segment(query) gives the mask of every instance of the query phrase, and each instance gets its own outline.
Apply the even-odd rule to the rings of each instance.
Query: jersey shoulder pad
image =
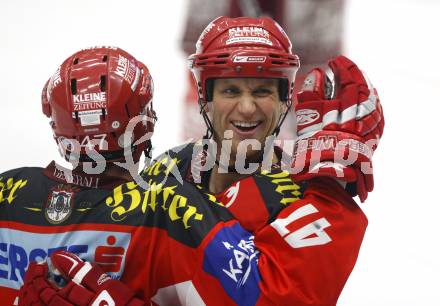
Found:
[[[44,168],[38,167],[19,167],[21,168],[17,168],[6,171],[0,174],[0,177],[24,177],[37,174],[38,175],[42,174]]]
[[[50,182],[47,177],[43,173],[44,169],[36,167],[23,167],[3,172],[5,173],[0,174],[0,205],[3,203],[14,204],[22,202],[32,202],[32,200],[40,196],[47,197],[47,195],[43,194]]]
[[[41,180],[46,178],[43,173],[44,168],[36,167],[23,167],[19,168],[13,169],[7,171],[0,174],[0,190],[3,185],[10,185],[14,182],[21,181],[25,182],[37,180]]]
[[[234,216],[239,220],[243,227],[249,231],[253,232],[273,221],[283,209],[298,200],[302,198],[303,192],[302,186],[295,183],[288,172],[277,169],[270,171],[264,171],[242,179],[234,183],[223,192],[217,195],[217,199],[225,205]]]

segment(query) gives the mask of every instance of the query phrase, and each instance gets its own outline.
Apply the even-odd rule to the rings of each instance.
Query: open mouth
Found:
[[[244,132],[248,132],[252,131],[261,124],[261,121],[253,121],[249,122],[243,121],[231,121],[232,125],[238,130]]]

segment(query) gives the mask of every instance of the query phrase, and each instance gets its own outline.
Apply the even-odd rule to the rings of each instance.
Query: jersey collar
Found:
[[[77,167],[76,169],[72,170],[65,168],[58,164],[53,161],[44,169],[43,174],[50,179],[66,184],[70,184],[82,187],[100,189],[112,189],[117,186],[127,182],[128,181],[119,177],[103,175],[88,174],[82,171],[81,167]]]

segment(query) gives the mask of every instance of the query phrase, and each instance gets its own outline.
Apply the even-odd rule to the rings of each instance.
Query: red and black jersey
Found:
[[[51,253],[57,250],[66,250],[77,254],[83,259],[100,264],[111,277],[120,279],[138,292],[140,296],[149,299],[156,293],[158,288],[168,285],[170,276],[174,282],[180,278],[189,279],[196,267],[186,262],[193,263],[199,246],[217,224],[231,220],[229,212],[212,198],[203,195],[194,188],[187,189],[172,179],[164,180],[164,175],[154,175],[149,181],[151,185],[149,189],[142,189],[134,182],[125,182],[116,178],[85,174],[79,171],[70,171],[52,163],[46,168],[20,168],[0,174],[0,296],[2,305],[12,305],[22,284],[26,270],[30,262],[46,260]]]
[[[0,294],[5,305],[13,302],[29,261],[45,259],[54,250],[62,249],[76,253],[83,259],[99,263],[112,277],[119,278],[144,298],[157,305],[334,305],[355,262],[366,226],[366,219],[359,208],[337,183],[330,179],[315,179],[302,189],[292,181],[287,173],[280,170],[260,173],[237,182],[221,194],[215,196],[186,181],[181,182],[169,173],[177,173],[175,167],[186,162],[177,158],[159,159],[142,173],[150,187],[142,190],[136,182],[96,181],[97,177],[62,171],[52,164],[47,168],[20,168],[0,175]]]
[[[203,240],[191,263],[184,263],[195,273],[182,276],[180,268],[173,269],[175,278],[167,277],[166,285],[156,285],[153,301],[161,305],[335,305],[346,281],[354,266],[367,224],[367,219],[355,202],[337,182],[330,178],[317,178],[297,185],[288,173],[275,166],[270,172],[264,171],[236,182],[214,198],[226,207],[235,219],[219,221]],[[194,143],[168,152],[142,172],[146,179],[157,173],[164,172],[194,186],[203,195],[213,198],[204,188],[206,172],[198,171],[203,164],[203,152]]]

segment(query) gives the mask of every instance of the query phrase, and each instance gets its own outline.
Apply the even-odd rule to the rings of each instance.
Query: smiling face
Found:
[[[255,139],[261,143],[262,150],[267,136],[271,135],[276,127],[281,114],[285,111],[285,104],[280,102],[278,90],[278,80],[274,79],[242,78],[229,78],[227,79],[218,79],[214,80],[213,97],[209,112],[212,119],[215,140],[219,145],[223,139],[225,130],[233,131],[231,155],[231,162],[235,161],[235,157],[239,142],[246,139]],[[256,151],[248,150],[247,157],[258,156],[260,152]]]

